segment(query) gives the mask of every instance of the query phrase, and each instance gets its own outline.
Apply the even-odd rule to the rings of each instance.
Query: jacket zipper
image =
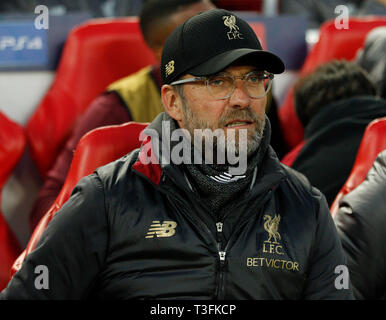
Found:
[[[227,242],[224,249],[222,249],[221,241],[222,237],[221,232],[222,234],[223,228],[223,222],[216,222],[217,232],[218,245],[219,255],[219,279],[216,291],[216,300],[220,300],[224,299],[224,278],[226,259],[227,250],[234,239],[238,237],[239,232],[247,222],[249,218],[247,218],[243,221],[241,221],[237,228],[236,228]],[[264,195],[259,207],[260,209],[264,205],[269,198],[269,196],[272,192],[272,188]]]
[[[219,300],[223,299],[224,289],[224,278],[226,259],[226,251],[222,249],[222,241],[223,223],[221,222],[217,222],[216,225],[216,231],[217,245],[219,261],[218,266],[218,278],[217,285],[215,291],[215,300]]]
[[[222,237],[221,235],[223,227],[223,223],[221,222],[217,222],[216,224],[216,228],[217,232],[216,231],[217,244],[218,250],[220,253],[222,246]]]
[[[217,242],[218,246],[219,262],[219,273],[216,291],[215,295],[217,300],[223,299],[224,277],[224,269],[226,261],[226,251],[222,251],[222,239],[223,223],[221,222],[217,222],[216,225]]]
[[[216,222],[216,237],[214,237],[212,232],[211,232],[206,224],[200,219],[196,219],[192,217],[189,213],[185,211],[186,204],[184,199],[175,199],[183,204],[183,205],[180,209],[184,214],[194,222],[194,226],[198,224],[202,226],[205,231],[212,239],[217,240],[217,246],[219,262],[218,273],[219,271],[217,285],[215,291],[215,299],[220,300],[224,299],[224,275],[225,271],[226,259],[227,250],[231,242],[234,238],[238,236],[238,233],[244,225],[248,220],[247,218],[239,224],[235,231],[232,235],[228,240],[224,249],[222,249],[222,242],[223,222]],[[273,190],[271,189],[264,195],[259,207],[263,206],[268,199]],[[172,196],[172,193],[166,193],[167,198],[178,212],[178,209],[170,198],[174,198],[176,196]]]
[[[224,289],[224,268],[226,260],[225,259],[226,255],[226,251],[222,251],[222,236],[221,234],[223,230],[223,222],[216,222],[216,238],[214,238],[213,233],[209,229],[206,223],[202,222],[201,219],[196,219],[191,216],[193,215],[188,214],[185,210],[186,204],[183,199],[177,200],[185,205],[177,209],[177,208],[173,202],[170,198],[174,198],[176,196],[172,196],[172,192],[166,195],[173,206],[174,206],[177,211],[180,210],[189,218],[193,220],[194,225],[198,225],[202,226],[202,228],[212,239],[216,240],[217,246],[219,263],[218,274],[218,278],[217,285],[215,291],[215,299],[222,299]]]

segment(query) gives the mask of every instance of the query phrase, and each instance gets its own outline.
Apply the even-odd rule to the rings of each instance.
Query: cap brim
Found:
[[[246,58],[249,64],[255,66],[260,69],[265,70],[272,73],[277,74],[284,72],[285,68],[283,61],[276,55],[268,51],[259,50],[246,48],[241,48],[229,51],[220,54],[213,57],[201,64],[188,70],[187,73],[191,74],[195,76],[202,76],[214,74],[226,68],[233,63],[242,58]]]

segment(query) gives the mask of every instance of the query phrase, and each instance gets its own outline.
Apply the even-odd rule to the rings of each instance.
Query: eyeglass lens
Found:
[[[243,80],[244,86],[248,93],[250,97],[255,98],[261,98],[265,96],[269,89],[272,80],[268,75],[261,72],[253,72],[241,77],[233,77],[229,75],[223,74],[218,75],[211,77],[207,80],[207,86],[211,95],[216,99],[223,99],[229,97],[232,93],[235,87],[236,78],[242,78]]]

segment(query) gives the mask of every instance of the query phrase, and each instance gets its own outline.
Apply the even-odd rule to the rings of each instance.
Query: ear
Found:
[[[174,87],[169,85],[163,85],[161,89],[161,96],[164,107],[167,113],[174,119],[178,122],[181,122],[182,118],[182,102],[180,97]]]

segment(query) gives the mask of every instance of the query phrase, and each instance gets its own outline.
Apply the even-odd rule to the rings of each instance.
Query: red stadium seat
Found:
[[[0,195],[3,187],[22,155],[25,148],[26,142],[24,131],[22,127],[8,119],[5,115],[0,112]],[[12,264],[21,251],[18,241],[0,211],[0,292],[7,285]],[[1,196],[0,198],[0,205],[1,203]]]
[[[146,45],[139,27],[138,18],[123,18],[103,19],[91,20],[74,28],[70,33],[65,44],[54,82],[30,119],[26,128],[27,137],[31,150],[31,155],[43,177],[51,167],[66,138],[70,133],[77,119],[85,110],[93,99],[103,92],[109,84],[116,80],[134,72],[147,65],[156,63],[154,55]]]
[[[339,202],[343,196],[352,191],[364,181],[368,172],[373,164],[378,154],[382,151],[386,149],[386,117],[374,120],[368,125],[365,131],[358,150],[355,162],[352,169],[351,173],[332,204],[330,210],[333,216],[335,215],[339,208]]]
[[[141,142],[138,138],[140,133],[148,124],[142,123],[129,122],[124,124],[103,127],[92,130],[83,136],[79,142],[67,177],[62,189],[57,198],[51,207],[41,220],[35,229],[25,249],[12,266],[12,275],[19,269],[26,256],[34,249],[43,232],[56,213],[69,198],[74,187],[81,178],[90,174],[97,168],[121,157],[140,146]]]
[[[342,59],[351,60],[355,58],[358,49],[362,47],[369,31],[377,27],[386,25],[386,17],[374,16],[369,17],[355,18],[349,19],[349,29],[342,29],[340,30],[335,27],[334,21],[325,22],[321,27],[319,40],[306,58],[304,63],[298,75],[303,76],[313,71],[320,65],[335,59]],[[303,140],[303,128],[296,115],[293,99],[293,88],[290,88],[284,101],[279,110],[279,119],[284,138],[291,149]]]

